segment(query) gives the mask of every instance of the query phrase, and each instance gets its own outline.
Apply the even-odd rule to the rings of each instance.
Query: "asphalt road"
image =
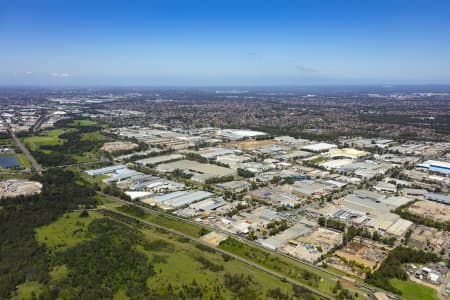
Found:
[[[199,239],[190,236],[175,230],[167,228],[163,226],[146,221],[141,219],[121,212],[113,211],[113,212],[136,220],[139,222],[148,226],[154,227],[184,238],[189,240],[195,243],[200,244],[222,254],[227,255],[237,260],[253,267],[259,270],[267,273],[273,276],[290,283],[301,287],[325,299],[333,300],[335,298],[328,295],[322,292],[302,283],[287,277],[279,273],[273,271],[269,269],[254,263],[246,259],[228,252],[219,248],[213,246]]]
[[[27,149],[16,135],[12,129],[8,126],[8,129],[12,137],[16,144],[22,152],[27,158],[30,162],[32,166],[33,169],[40,175],[42,175],[42,168],[39,164],[31,154],[28,149]]]
[[[244,239],[238,235],[227,232],[215,227],[200,223],[187,219],[175,216],[171,214],[152,209],[145,206],[140,205],[135,202],[130,202],[117,197],[116,197],[99,192],[104,196],[105,196],[114,201],[118,202],[122,204],[131,205],[138,207],[154,214],[162,215],[168,218],[174,219],[181,222],[185,222],[190,223],[207,228],[211,230],[220,232],[233,237],[237,239],[241,242],[249,244],[255,247],[261,248],[276,255],[280,255],[298,262],[316,270],[322,273],[328,274],[330,277],[321,276],[326,280],[334,282],[345,277],[341,275],[319,267],[313,264],[285,254],[280,252],[265,248],[255,242]],[[385,291],[376,287],[370,286],[366,284],[362,284],[359,289],[355,289],[355,291],[371,294],[377,292],[382,292],[391,295]],[[397,299],[402,299],[397,295],[392,295]]]
[[[154,214],[162,215],[168,218],[187,223],[191,223],[195,225],[204,227],[214,231],[217,231],[232,237],[244,243],[246,243],[258,248],[262,248],[266,251],[289,258],[307,266],[317,270],[317,271],[325,273],[333,277],[333,278],[328,277],[324,278],[330,281],[335,282],[342,277],[342,276],[329,271],[325,269],[320,268],[313,264],[285,254],[280,252],[265,248],[256,242],[245,239],[238,235],[221,229],[217,227],[205,224],[199,223],[194,221],[156,210],[138,204],[134,202],[130,202],[117,197],[101,193],[104,196],[108,197],[113,200],[120,203],[128,205],[132,205],[138,207]]]

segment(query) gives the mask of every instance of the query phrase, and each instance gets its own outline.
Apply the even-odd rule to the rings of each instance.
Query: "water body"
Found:
[[[0,167],[5,168],[17,168],[20,166],[15,156],[0,156]]]

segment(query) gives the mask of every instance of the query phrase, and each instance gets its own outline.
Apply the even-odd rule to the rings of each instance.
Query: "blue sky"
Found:
[[[170,1],[94,1],[75,0],[69,1],[16,0],[0,2],[0,85],[142,85],[299,85],[322,84],[372,84],[382,83],[405,84],[450,83],[450,1],[354,0],[330,1],[322,0],[300,1],[267,0],[253,1]]]

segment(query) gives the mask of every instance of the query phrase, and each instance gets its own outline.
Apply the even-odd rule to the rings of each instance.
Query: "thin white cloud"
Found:
[[[262,54],[258,52],[250,51],[251,52],[247,52],[247,55],[252,58],[256,59],[260,61],[263,59],[263,54]]]
[[[12,76],[16,77],[17,76],[28,76],[33,75],[33,72],[29,71],[24,72],[22,71],[16,72],[18,71],[14,72],[13,71]]]
[[[318,72],[318,70],[313,68],[304,66],[305,65],[299,65],[299,64],[295,66],[296,69],[302,72],[309,73],[313,73]]]
[[[48,74],[52,77],[57,78],[65,78],[73,76],[71,75],[73,74],[65,73],[52,73]]]

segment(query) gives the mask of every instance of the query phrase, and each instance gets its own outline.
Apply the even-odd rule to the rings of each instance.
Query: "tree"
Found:
[[[250,178],[255,176],[256,175],[252,172],[241,168],[238,168],[237,171],[238,175],[245,178]]]

